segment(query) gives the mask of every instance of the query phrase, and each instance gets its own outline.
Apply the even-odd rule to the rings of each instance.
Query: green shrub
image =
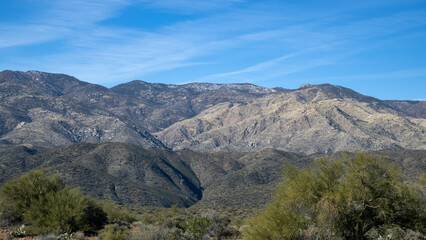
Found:
[[[117,224],[110,224],[103,227],[105,228],[101,230],[99,235],[101,240],[126,240],[130,239],[130,233],[128,227],[124,226],[121,226]]]
[[[53,193],[47,194],[44,199],[34,202],[25,215],[25,220],[41,228],[62,233],[71,233],[77,231],[83,231],[87,232],[100,229],[106,221],[106,215],[101,208],[93,199],[86,197],[77,189],[72,189],[64,188],[57,192]]]
[[[60,179],[58,175],[47,175],[45,170],[35,170],[37,171],[32,171],[21,176],[20,178],[8,181],[0,188],[0,212],[2,221],[11,224],[21,223],[23,221],[24,215],[35,202],[45,198],[46,195],[56,192],[65,186],[64,182]]]
[[[357,154],[356,158],[336,160],[321,159],[315,162],[312,167],[300,170],[290,166],[286,166],[283,183],[278,187],[275,198],[259,216],[249,221],[244,234],[245,239],[367,239],[367,233],[374,229],[380,234],[385,234],[385,226],[396,226],[402,229],[411,229],[422,232],[425,230],[423,224],[426,220],[425,209],[425,200],[413,184],[405,183],[400,169],[380,157],[368,154]]]
[[[133,233],[131,236],[131,240],[177,240],[184,239],[183,235],[181,230],[176,228],[168,228],[163,226],[147,224],[145,224],[138,226],[140,227],[138,231]]]
[[[30,172],[15,180],[11,180],[3,185],[0,191],[0,210],[2,218],[8,218],[9,223],[29,223],[28,229],[31,229],[31,233],[37,234],[45,232],[70,233],[77,231],[81,231],[90,232],[101,228],[107,221],[106,215],[99,204],[94,200],[85,196],[77,189],[69,189],[57,175],[47,175],[45,170],[39,170]],[[7,212],[7,216],[2,214]],[[8,210],[8,207],[13,210]]]
[[[208,227],[208,233],[207,235],[212,238],[219,239],[225,239],[231,237],[235,237],[239,236],[239,232],[236,228],[232,228],[230,225],[231,221],[229,217],[221,215],[217,212],[213,212],[205,215],[210,219],[210,224]]]
[[[237,228],[230,225],[230,220],[228,216],[223,216],[216,212],[202,213],[191,213],[188,211],[185,212],[167,209],[169,210],[163,210],[161,214],[162,218],[167,215],[162,222],[138,223],[139,230],[132,235],[132,240],[146,239],[159,240],[179,240],[184,239],[188,240],[211,239],[236,239],[240,234]],[[174,216],[171,212],[175,212]]]
[[[174,231],[176,235],[183,236],[183,235],[185,231],[186,224],[186,220],[184,216],[175,216],[166,219],[161,226],[162,227],[168,229],[173,229],[173,233]]]
[[[118,205],[111,202],[104,202],[103,204],[103,208],[104,212],[106,212],[108,219],[108,223],[114,223],[121,222],[132,223],[138,220],[137,215],[130,212],[124,209],[121,209]]]
[[[162,208],[157,210],[153,215],[150,221],[149,222],[161,224],[166,220],[177,216],[183,213],[182,209],[179,208],[174,205],[172,207],[168,208]]]
[[[205,235],[208,233],[209,227],[211,224],[211,219],[207,217],[204,217],[190,216],[187,220],[185,228],[187,233],[190,237],[192,239],[200,239]]]

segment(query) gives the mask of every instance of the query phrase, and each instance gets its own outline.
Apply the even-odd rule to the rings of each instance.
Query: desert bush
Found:
[[[146,213],[143,214],[139,216],[140,221],[147,224],[151,224],[155,223],[155,222],[153,218],[150,214]]]
[[[173,206],[169,208],[165,208],[161,209],[160,210],[155,212],[149,221],[148,222],[161,224],[168,219],[178,216],[183,214],[183,210],[175,206],[174,204]]]
[[[322,159],[316,161],[312,167],[300,170],[290,166],[286,166],[283,176],[283,182],[279,186],[273,198],[275,198],[259,216],[249,221],[244,233],[245,239],[367,239],[368,232],[375,229],[380,236],[384,236],[387,228],[385,226],[396,226],[402,230],[411,229],[421,232],[425,230],[423,225],[426,221],[425,208],[425,200],[414,185],[406,183],[402,177],[402,171],[379,156],[358,153],[356,157],[336,160]]]
[[[239,232],[236,227],[231,227],[229,217],[220,215],[219,213],[215,212],[193,214],[176,211],[181,214],[173,215],[168,215],[171,216],[166,218],[160,223],[158,222],[149,224],[140,222],[138,225],[139,229],[136,233],[132,234],[132,240],[146,239],[169,240],[184,240],[219,239],[235,239],[239,236]]]
[[[174,216],[166,219],[162,224],[163,227],[168,228],[176,228],[184,230],[185,228],[185,223],[186,221],[185,216],[177,215],[179,216]]]
[[[78,231],[83,231],[87,232],[100,229],[106,221],[106,215],[101,208],[93,199],[86,197],[77,189],[72,189],[64,188],[57,192],[48,194],[42,199],[33,203],[33,204],[25,214],[25,220],[33,224],[49,231],[54,231],[62,233],[70,233]]]
[[[139,231],[132,233],[131,238],[133,240],[177,240],[184,239],[183,234],[181,230],[174,227],[170,228],[160,225],[142,224],[144,225],[140,225]]]
[[[99,235],[101,240],[126,240],[130,239],[130,232],[127,226],[122,226],[118,224],[110,224],[103,227],[105,228],[101,230]]]
[[[35,170],[37,171],[32,171],[23,175],[19,179],[10,180],[3,185],[0,190],[0,214],[3,223],[12,224],[20,223],[23,221],[24,215],[35,202],[40,201],[45,198],[46,195],[53,193],[61,189],[65,186],[64,182],[60,179],[58,175],[47,175],[45,170]]]
[[[208,231],[209,231],[209,227],[211,224],[211,219],[207,217],[203,216],[203,217],[194,216],[190,216],[187,220],[185,224],[185,226],[186,232],[190,239],[202,239],[203,236],[207,235]]]
[[[230,237],[235,237],[239,235],[239,232],[236,227],[232,227],[230,226],[231,220],[228,216],[222,215],[219,213],[215,211],[211,212],[201,214],[201,217],[198,217],[198,220],[208,219],[207,224],[206,231],[203,236],[204,237],[218,239],[226,239]]]
[[[111,202],[105,202],[102,204],[104,212],[107,214],[108,222],[109,223],[114,223],[121,222],[132,223],[138,220],[138,219],[137,215],[119,207],[118,205]]]
[[[86,238],[83,232],[77,232],[75,233],[70,233],[72,234],[66,233],[58,234],[50,233],[46,235],[42,235],[37,237],[37,240],[85,240]]]
[[[47,175],[46,170],[36,170],[28,173],[17,179],[6,182],[2,187],[0,191],[0,210],[2,218],[7,218],[10,223],[25,223],[31,225],[26,228],[28,234],[39,234],[45,232],[66,233],[71,233],[77,231],[81,231],[90,232],[102,228],[107,219],[105,213],[96,201],[83,195],[78,189],[68,189],[58,175]]]

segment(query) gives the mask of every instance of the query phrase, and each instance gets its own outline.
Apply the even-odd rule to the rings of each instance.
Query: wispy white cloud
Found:
[[[45,24],[57,26],[68,27],[76,27],[80,28],[89,26],[103,20],[115,15],[117,11],[129,4],[129,0],[93,0],[89,1],[81,0],[58,0],[52,1],[48,14],[50,15],[44,20]]]
[[[54,34],[39,41],[47,41],[64,37],[68,43],[68,47],[72,50],[65,53],[51,54],[33,61],[32,65],[47,71],[62,71],[73,74],[85,80],[102,82],[115,81],[119,78],[140,76],[154,72],[201,64],[206,62],[194,59],[210,54],[214,51],[239,44],[220,36],[224,32],[231,31],[231,29],[220,29],[216,31],[209,31],[207,25],[214,24],[211,19],[202,18],[198,20],[174,24],[163,28],[156,32],[148,32],[115,27],[106,28],[96,23],[113,15],[114,11],[129,3],[125,1],[111,1],[104,4],[100,1],[86,4],[82,1],[73,1],[68,3],[56,3],[51,10],[45,26],[49,27]],[[34,28],[33,32],[37,33],[41,32],[39,28]],[[18,43],[25,44],[38,43],[34,41]],[[94,9],[92,17],[85,17]],[[69,20],[78,19],[77,23]]]
[[[400,79],[404,81],[410,81],[410,79],[421,77],[426,77],[426,68],[419,68],[421,69],[416,69],[402,70],[385,72],[366,74],[361,74],[347,75],[327,77],[313,78],[306,78],[302,80],[306,82],[316,83],[320,83],[334,81],[344,82],[346,81],[348,82],[374,80],[383,80]]]
[[[325,54],[314,57],[306,57],[310,54],[316,51],[322,50],[320,49],[311,49],[311,51],[302,51],[288,54],[281,57],[252,66],[238,71],[211,75],[199,79],[198,81],[205,82],[230,83],[237,82],[242,83],[246,82],[260,84],[264,85],[265,81],[269,81],[277,78],[282,77],[314,68],[322,66],[330,65],[348,56],[357,52],[358,51],[352,51],[339,54],[329,55]],[[298,59],[294,61],[292,58]]]
[[[31,20],[31,24],[18,25],[0,24],[0,48],[5,47],[11,47],[43,43],[59,39],[64,39],[82,35],[87,33],[96,26],[96,23],[112,16],[114,13],[127,4],[127,0],[95,0],[91,1],[75,0],[59,0],[55,1],[48,1],[48,8],[44,10],[43,15]]]
[[[268,53],[268,59],[244,66],[236,67],[227,72],[217,69],[215,73],[197,80],[202,81],[248,81],[257,82],[298,72],[321,66],[332,64],[365,49],[364,45],[387,36],[409,29],[415,29],[426,25],[426,10],[405,11],[383,16],[358,18],[347,16],[343,5],[337,5],[339,10],[310,11],[288,3],[272,2],[247,2],[240,0],[199,1],[181,0],[94,0],[90,1],[78,0],[68,0],[46,1],[49,6],[40,18],[35,19],[31,24],[11,26],[0,24],[0,48],[34,44],[63,39],[63,52],[46,54],[35,59],[19,59],[26,64],[41,70],[72,74],[84,80],[103,84],[143,77],[156,72],[220,61],[211,56],[222,55],[222,60],[231,50],[240,49],[242,59],[246,53],[245,49],[261,49]],[[122,9],[133,6],[196,15],[197,12],[209,12],[191,19],[163,26],[153,30],[132,29],[118,26],[104,26],[102,21],[121,14]]]
[[[348,57],[376,46],[389,40],[383,38],[391,34],[394,34],[411,28],[426,27],[426,10],[400,12],[389,16],[372,18],[355,21],[349,21],[338,24],[331,24],[330,19],[324,18],[317,21],[287,26],[281,28],[251,33],[239,37],[245,40],[261,42],[266,42],[269,44],[281,44],[285,45],[287,49],[294,49],[296,50],[288,54],[249,66],[234,71],[214,74],[198,79],[201,81],[215,81],[219,82],[238,81],[243,81],[258,82],[277,77],[284,76],[320,66],[329,65]],[[299,56],[303,56],[303,61],[298,60]],[[381,40],[370,42],[372,39],[379,39]],[[369,76],[374,77],[374,75],[366,75],[365,77]],[[323,78],[324,81],[329,78]]]
[[[328,47],[326,46],[319,46],[317,47],[309,48],[300,50],[295,52],[286,54],[277,58],[263,62],[257,64],[240,70],[231,72],[223,73],[212,75],[212,77],[227,77],[235,75],[264,71],[281,65],[282,67],[282,63],[287,60],[303,55],[307,54],[314,51],[318,51],[319,50]],[[208,78],[210,77],[205,77]]]
[[[12,47],[19,46],[35,44],[46,42],[60,37],[62,31],[58,31],[58,29],[50,26],[42,25],[37,25],[32,25],[21,26],[7,25],[0,25],[0,48]]]

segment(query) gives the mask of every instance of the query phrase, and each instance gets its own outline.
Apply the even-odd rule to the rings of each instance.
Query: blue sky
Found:
[[[0,0],[0,69],[45,71],[72,75],[84,81],[100,84],[109,87],[136,79],[152,82],[179,84],[192,82],[233,83],[248,83],[268,87],[298,88],[303,83],[317,84],[328,83],[349,87],[361,93],[383,99],[426,99],[426,0],[382,0],[334,1],[330,0],[280,1],[217,0],[213,1],[161,0]]]

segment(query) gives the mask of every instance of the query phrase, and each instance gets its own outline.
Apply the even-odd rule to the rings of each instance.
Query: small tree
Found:
[[[109,224],[111,225],[106,225],[105,228],[100,231],[100,236],[102,240],[123,240],[130,239],[130,234],[129,229],[125,226],[121,226],[117,224]]]
[[[2,219],[12,224],[22,222],[24,218],[24,213],[26,213],[35,202],[44,200],[48,194],[57,192],[65,186],[64,182],[60,179],[58,175],[47,175],[45,169],[32,171],[14,180],[10,180],[3,185],[0,190],[0,211]]]
[[[209,227],[211,224],[211,219],[207,217],[198,217],[192,216],[187,219],[186,225],[185,227],[187,231],[190,238],[191,239],[200,239],[205,235],[208,233]]]
[[[274,201],[269,204],[263,213],[248,222],[248,226],[244,234],[247,239],[367,239],[371,232],[376,232],[376,238],[390,228],[413,229],[421,232],[425,230],[422,224],[426,221],[424,204],[425,200],[413,185],[405,183],[400,169],[380,157],[368,154],[357,154],[356,158],[348,158],[337,160],[320,159],[316,161],[312,167],[301,170],[286,165],[283,183],[279,185]]]
[[[48,195],[44,198],[34,203],[25,215],[25,220],[37,226],[50,231],[54,231],[64,233],[70,233],[78,231],[88,232],[102,228],[103,224],[106,223],[107,218],[101,207],[93,199],[86,197],[77,189],[72,189],[64,188],[57,192]]]
[[[46,170],[32,171],[15,180],[9,181],[3,185],[0,191],[0,218],[7,219],[9,223],[28,223],[39,228],[40,232],[45,232],[52,231],[64,233],[69,233],[77,231],[83,231],[87,232],[99,229],[106,223],[107,219],[106,215],[101,206],[94,200],[85,196],[77,189],[68,189],[58,175],[47,175]]]

